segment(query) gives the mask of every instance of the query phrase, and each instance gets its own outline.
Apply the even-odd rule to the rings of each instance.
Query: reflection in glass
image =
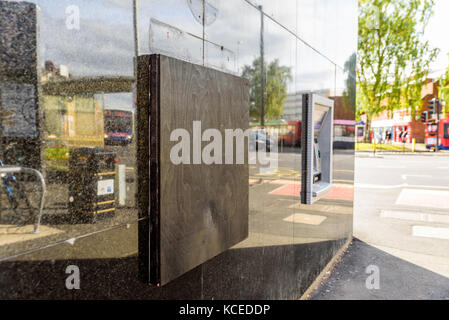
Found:
[[[35,96],[35,85],[30,84],[10,83],[2,83],[0,89],[1,95],[0,114],[1,136],[11,138],[36,138],[37,136],[36,105]]]
[[[324,120],[326,116],[329,111],[329,108],[327,107],[316,104],[315,106],[313,123],[314,131],[315,138],[317,138],[319,134]]]

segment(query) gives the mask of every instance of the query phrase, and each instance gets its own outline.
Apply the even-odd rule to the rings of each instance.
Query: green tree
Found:
[[[359,43],[357,73],[358,79],[358,114],[365,113],[367,118],[366,139],[369,139],[372,118],[385,110],[392,111],[399,108],[410,108],[413,114],[417,112],[416,107],[422,106],[420,93],[424,82],[427,77],[430,63],[436,58],[438,50],[430,48],[429,43],[422,40],[425,28],[433,10],[434,0],[360,0],[359,11]]]
[[[264,116],[266,120],[275,120],[280,119],[283,113],[283,108],[287,95],[287,83],[292,79],[291,72],[289,67],[279,65],[279,60],[277,59],[268,64],[265,61],[265,95]],[[261,116],[261,76],[260,72],[261,66],[261,58],[256,58],[251,65],[244,66],[242,75],[250,80],[250,115],[253,120],[260,120]]]

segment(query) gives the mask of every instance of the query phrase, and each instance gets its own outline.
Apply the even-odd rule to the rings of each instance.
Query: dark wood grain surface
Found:
[[[193,121],[201,121],[202,131],[213,128],[219,130],[223,138],[223,164],[225,155],[225,129],[247,129],[249,124],[249,89],[247,80],[232,75],[164,56],[159,56],[159,104],[154,106],[155,99],[151,99],[151,109],[158,108],[160,122],[159,141],[151,140],[151,144],[160,143],[159,169],[160,175],[159,209],[160,221],[160,284],[165,284],[243,240],[248,236],[248,180],[249,176],[247,160],[242,165],[211,164],[193,164],[193,146],[191,141],[191,164],[174,165],[170,158],[170,150],[177,142],[170,141],[170,136],[173,130],[182,128],[188,131],[193,140]],[[158,205],[152,201],[150,205],[150,216],[153,212],[151,208]],[[203,142],[202,147],[210,143]],[[150,170],[157,170],[152,165]],[[150,161],[158,161],[152,157]]]
[[[245,154],[245,164],[225,164],[225,129],[236,129],[247,130],[249,125],[249,87],[248,80],[218,71],[160,55],[140,56],[138,62],[137,108],[138,128],[138,165],[139,233],[139,266],[142,279],[153,284],[164,285],[226,250],[248,237],[249,192],[248,187],[249,174],[247,156]],[[200,121],[202,129],[201,133],[208,129],[217,129],[222,135],[222,164],[193,164],[193,121]],[[190,164],[174,164],[170,158],[171,149],[179,142],[170,140],[170,135],[176,129],[185,129],[190,135]],[[237,150],[234,142],[233,150],[234,158]],[[210,143],[202,142],[201,149]]]

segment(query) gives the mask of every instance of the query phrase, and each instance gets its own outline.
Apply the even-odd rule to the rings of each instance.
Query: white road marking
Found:
[[[381,165],[377,165],[376,168],[389,169],[404,169],[407,167],[405,166],[391,166]]]
[[[407,180],[407,177],[417,177],[428,178],[432,178],[432,175],[413,175],[403,174],[402,176],[401,174],[401,178],[404,180]]]
[[[445,223],[449,223],[449,215],[435,214],[424,213],[418,212],[408,211],[386,210],[382,210],[380,216],[382,218],[390,218],[402,220],[417,221],[422,222]]]
[[[449,228],[440,228],[424,226],[413,226],[412,229],[412,234],[413,236],[430,238],[441,239],[449,240]]]
[[[444,209],[449,209],[449,191],[434,190],[416,189],[403,189],[399,195],[396,201],[396,205],[405,205],[423,207],[430,207]]]
[[[399,188],[408,187],[410,186],[406,183],[405,183],[398,185],[386,185],[370,184],[366,184],[356,183],[355,186],[356,188],[375,189],[394,189]]]
[[[408,187],[408,188],[427,189],[431,189],[435,190],[436,189],[445,190],[449,190],[449,187],[439,186],[434,186],[416,185],[412,185],[405,183],[397,185],[390,185],[370,184],[356,183],[355,186],[356,188],[375,189],[392,189]]]

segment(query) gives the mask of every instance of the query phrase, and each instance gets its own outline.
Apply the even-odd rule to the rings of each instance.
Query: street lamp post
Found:
[[[138,0],[133,0],[133,18],[134,38],[134,77],[137,78],[137,58],[139,55],[139,46],[138,25]]]
[[[440,113],[440,109],[441,103],[440,105],[440,100],[433,98],[433,99],[429,101],[430,105],[430,112],[437,115],[436,120],[436,128],[437,126],[436,135],[436,139],[435,152],[438,152],[439,150],[439,133]]]
[[[237,43],[237,60],[236,58],[237,62],[237,71],[240,75],[240,68],[241,70],[240,65],[240,45],[244,43],[242,42],[244,41],[240,40]]]
[[[436,146],[435,151],[438,152],[439,150],[439,132],[440,114],[440,101],[438,100],[435,101],[436,106],[437,120],[437,131],[436,142]]]

